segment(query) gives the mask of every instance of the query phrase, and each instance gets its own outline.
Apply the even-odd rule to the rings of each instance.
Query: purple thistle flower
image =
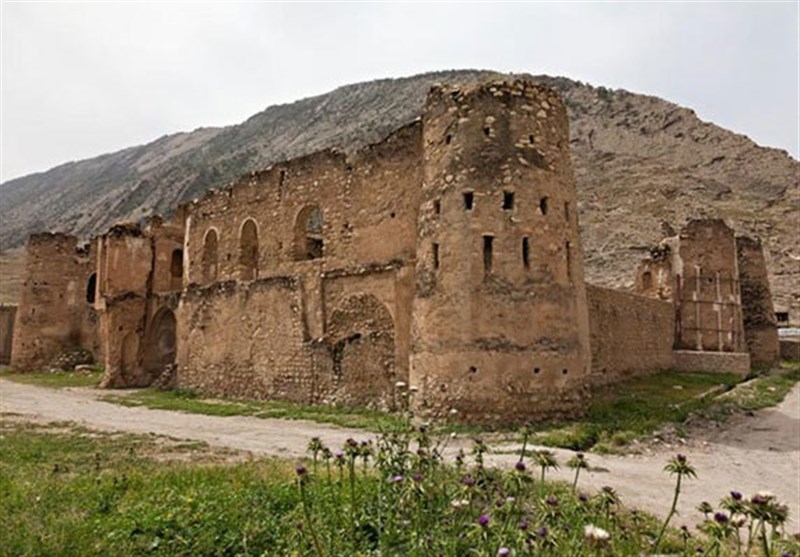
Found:
[[[541,538],[546,538],[549,533],[549,529],[545,526],[543,526],[539,528],[537,532],[537,536]]]
[[[305,475],[307,473],[307,469],[302,465],[298,465],[295,470],[297,475],[301,477]]]
[[[499,556],[506,557],[510,555],[511,553],[510,549],[505,547],[502,547],[498,549],[497,555]]]
[[[418,473],[414,473],[412,476],[413,481],[417,483],[421,483],[423,480],[423,476],[421,473],[417,472]]]
[[[468,475],[463,478],[463,482],[467,487],[471,487],[475,485],[475,480],[472,476]]]
[[[518,472],[525,472],[526,468],[526,467],[523,461],[522,462],[521,460],[516,463],[515,468]]]
[[[679,463],[684,464],[686,463],[687,459],[687,457],[686,456],[682,454],[678,454],[676,458]]]
[[[546,504],[549,506],[553,507],[557,507],[559,503],[559,502],[558,498],[554,495],[551,494],[547,496],[546,500]]]
[[[736,491],[732,491],[731,490],[730,495],[732,499],[738,501],[742,500],[743,496],[740,492]]]
[[[590,499],[589,498],[588,494],[582,492],[580,493],[579,494],[579,499],[580,501],[585,503],[586,502]]]
[[[527,520],[523,519],[519,521],[519,529],[524,531],[525,529],[526,531],[529,526],[529,524]]]
[[[400,475],[396,475],[390,480],[394,483],[400,483],[404,481],[404,476]]]
[[[483,514],[479,516],[478,520],[478,524],[483,527],[487,527],[489,523],[490,519],[488,514]]]
[[[725,513],[721,512],[716,512],[714,516],[714,520],[719,523],[722,524],[726,523],[728,521],[728,517]]]

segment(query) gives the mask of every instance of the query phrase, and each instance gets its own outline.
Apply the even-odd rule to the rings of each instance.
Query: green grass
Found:
[[[299,419],[332,424],[345,427],[380,431],[397,427],[403,420],[402,416],[365,408],[339,407],[320,405],[306,405],[295,403],[276,401],[255,401],[233,400],[205,397],[192,391],[184,390],[161,391],[152,389],[147,389],[128,394],[104,396],[103,400],[127,406],[141,406],[149,408],[171,410],[217,416],[253,416],[259,418]]]
[[[714,396],[734,386],[738,380],[737,376],[729,374],[679,372],[667,371],[633,379],[595,393],[586,416],[577,421],[553,426],[534,434],[533,443],[582,450],[593,448],[600,452],[611,452],[627,446],[634,440],[645,436],[669,423],[681,424],[693,413],[711,404]]]
[[[800,379],[800,362],[783,362],[779,368],[766,371],[717,398],[714,404],[704,413],[708,418],[721,419],[730,414],[755,411],[777,405],[783,400],[792,388]]]
[[[679,434],[685,430],[683,426],[688,418],[697,416],[719,420],[736,413],[756,410],[776,405],[782,401],[795,383],[800,381],[800,363],[783,363],[781,367],[764,373],[741,383],[738,377],[730,374],[666,371],[638,378],[595,393],[586,416],[578,421],[550,425],[539,429],[532,437],[533,443],[579,450],[595,450],[599,452],[617,452],[626,450],[633,441],[641,439],[671,423]]]
[[[502,471],[484,467],[478,455],[454,466],[444,463],[434,449],[441,440],[407,426],[381,438],[376,444],[347,443],[339,456],[313,439],[314,458],[295,472],[293,463],[276,459],[242,460],[242,455],[212,450],[203,444],[152,436],[90,432],[70,424],[30,425],[5,417],[0,428],[0,556],[129,556],[307,556],[495,556],[505,546],[517,557],[546,555],[599,556],[648,554],[661,525],[653,517],[626,509],[612,489],[584,495],[563,483],[541,482],[538,467],[529,460],[525,470]],[[734,556],[730,537],[715,541],[712,521],[707,536],[669,530],[660,550],[668,554],[690,557],[699,546],[704,555]],[[770,540],[772,556],[800,547],[782,535]],[[584,527],[589,523],[608,532],[608,540],[596,542],[584,538]],[[763,555],[758,548],[751,555]]]
[[[20,373],[8,371],[0,372],[0,378],[7,379],[15,382],[54,388],[77,387],[96,387],[99,383],[104,372],[100,370],[94,370],[90,372],[64,372],[64,371],[45,373]]]

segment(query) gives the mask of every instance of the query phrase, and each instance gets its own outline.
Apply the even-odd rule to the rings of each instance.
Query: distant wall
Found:
[[[10,364],[14,324],[17,306],[13,305],[0,305],[0,364]]]
[[[594,384],[613,383],[633,376],[671,368],[673,363],[674,308],[672,303],[595,286],[587,285],[592,361],[592,380]]]
[[[77,248],[77,238],[68,235],[43,233],[31,236],[28,243],[25,276],[19,308],[17,312],[13,342],[11,364],[14,368],[25,371],[35,370],[47,365],[65,350],[84,348],[92,351],[97,358],[101,350],[97,336],[98,320],[93,304],[96,293],[95,259],[93,247]]]

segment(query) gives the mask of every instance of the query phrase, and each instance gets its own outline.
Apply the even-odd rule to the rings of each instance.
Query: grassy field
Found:
[[[720,519],[705,522],[701,534],[675,530],[649,516],[626,508],[611,488],[591,494],[567,484],[542,481],[550,457],[543,453],[518,463],[514,470],[504,472],[483,467],[481,446],[455,465],[444,465],[437,450],[441,439],[407,426],[380,438],[375,445],[350,440],[340,451],[310,439],[310,458],[301,464],[271,459],[251,460],[238,453],[211,450],[203,444],[151,436],[89,432],[70,424],[30,425],[5,417],[0,428],[0,556],[124,556],[133,555],[176,556],[483,556],[503,555],[596,556],[636,555],[662,552],[673,555],[736,555],[733,518],[740,517],[756,533],[751,555],[780,555],[800,546],[766,526],[761,540],[759,516],[771,511],[780,514],[779,502],[745,502],[727,514],[723,525]],[[676,458],[669,464],[688,474],[692,464]]]

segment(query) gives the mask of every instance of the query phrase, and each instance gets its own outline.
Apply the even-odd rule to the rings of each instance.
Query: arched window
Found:
[[[243,280],[252,280],[257,278],[259,249],[258,242],[258,234],[255,222],[251,219],[247,219],[242,227],[240,235],[239,265],[240,269],[240,278]]]
[[[306,260],[319,258],[323,256],[324,245],[323,238],[323,215],[321,209],[317,206],[307,206],[301,210],[296,219],[295,226],[295,260]]]
[[[218,263],[218,236],[215,229],[209,229],[204,239],[202,259],[202,276],[204,284],[216,281],[217,277]]]
[[[175,249],[172,253],[171,258],[170,273],[173,278],[182,278],[183,272],[183,251],[180,249]]]
[[[645,271],[642,276],[642,288],[645,290],[650,290],[653,285],[653,280],[651,271]]]
[[[86,298],[87,303],[94,304],[96,299],[97,279],[97,273],[92,273],[89,278],[87,283]]]

